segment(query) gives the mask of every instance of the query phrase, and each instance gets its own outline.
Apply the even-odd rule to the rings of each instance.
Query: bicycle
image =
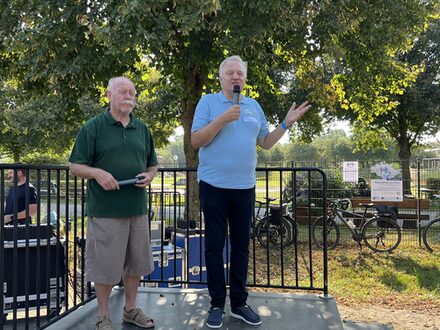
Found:
[[[290,217],[286,212],[288,203],[284,203],[281,205],[270,205],[265,211],[262,217],[259,216],[262,206],[276,200],[272,198],[265,198],[267,202],[260,201],[256,201],[258,204],[258,209],[255,217],[256,221],[254,237],[256,237],[261,245],[265,248],[270,245],[279,248],[288,246],[294,243],[297,231],[295,220]]]
[[[424,244],[429,251],[432,252],[436,251],[440,251],[440,218],[436,218],[436,219],[431,220],[425,228],[422,235]]]
[[[340,237],[340,229],[336,219],[339,219],[342,224],[346,226],[351,233],[353,238],[359,245],[362,249],[361,241],[363,241],[367,247],[376,252],[391,252],[399,246],[401,239],[401,229],[397,222],[391,218],[392,214],[388,213],[382,213],[369,218],[367,216],[367,210],[371,207],[376,206],[372,203],[359,205],[365,208],[362,215],[352,212],[347,211],[351,203],[349,199],[339,199],[329,203],[326,227],[326,232],[324,233],[323,216],[317,218],[312,225],[312,238],[315,244],[318,248],[322,248],[324,244],[324,235],[327,237],[327,245],[328,249],[333,249],[338,245]],[[347,216],[361,221],[357,227],[351,219],[347,220]]]

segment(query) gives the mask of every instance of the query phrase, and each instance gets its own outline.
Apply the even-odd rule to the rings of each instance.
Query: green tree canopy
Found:
[[[379,114],[370,122],[361,122],[351,113],[346,113],[344,118],[350,118],[355,125],[355,135],[357,139],[358,149],[364,149],[373,146],[385,147],[383,135],[389,136],[398,148],[398,154],[403,166],[402,170],[405,193],[410,193],[410,178],[409,161],[415,148],[427,137],[435,135],[439,131],[440,123],[440,18],[429,21],[429,26],[426,32],[415,38],[414,46],[409,52],[398,55],[398,60],[407,66],[420,67],[421,71],[418,75],[416,80],[407,87],[405,91],[393,96],[390,100],[395,103],[394,111],[384,114]]]
[[[137,86],[141,86],[146,63],[160,73],[157,83],[146,88],[146,109],[159,108],[168,115],[156,118],[160,124],[154,127],[154,135],[170,131],[166,126],[181,123],[184,129],[184,145],[187,164],[192,167],[197,165],[197,155],[190,143],[190,129],[196,104],[203,93],[219,89],[217,67],[225,56],[239,53],[249,64],[247,93],[260,101],[270,120],[276,122],[282,119],[292,101],[302,102],[307,99],[315,104],[315,111],[309,111],[293,132],[310,139],[321,127],[320,107],[328,111],[341,107],[356,114],[359,120],[369,123],[376,116],[394,108],[396,102],[389,97],[399,93],[415,79],[418,67],[406,66],[395,57],[398,52],[408,50],[414,37],[422,30],[437,0],[343,0],[339,1],[293,0],[254,1],[236,0],[195,0],[169,1],[157,0],[95,1],[11,0],[0,2],[0,56],[2,60],[0,78],[4,82],[15,81],[29,99],[40,96],[57,98],[60,107],[54,127],[78,128],[86,118],[77,101],[84,97],[97,100],[102,96],[102,90],[110,77],[123,74],[133,77]],[[197,189],[192,189],[190,200],[197,200]],[[169,123],[162,120],[171,117],[177,120]]]
[[[365,120],[392,107],[385,97],[401,90],[414,76],[413,68],[401,65],[395,58],[395,52],[409,48],[409,37],[414,35],[423,27],[435,1],[397,0],[366,2],[362,0],[340,1],[277,1],[260,2],[211,0],[202,2],[193,0],[177,1],[85,1],[58,2],[47,0],[11,1],[0,3],[1,20],[0,29],[2,68],[0,75],[3,81],[15,79],[27,95],[54,95],[61,100],[62,108],[58,119],[71,127],[79,126],[86,118],[79,109],[78,100],[85,95],[96,100],[102,96],[102,89],[109,77],[122,74],[132,75],[138,87],[145,70],[144,62],[159,71],[160,76],[155,85],[144,86],[151,102],[145,103],[148,110],[158,108],[173,114],[185,129],[185,152],[189,166],[196,165],[196,155],[189,142],[190,128],[195,106],[203,92],[218,90],[217,66],[227,54],[241,54],[249,63],[249,78],[248,93],[261,102],[271,120],[276,121],[282,118],[292,100],[302,101],[306,98],[329,110],[341,104]],[[300,133],[311,136],[319,130],[319,117],[316,110],[298,125]],[[300,87],[292,88],[294,75]],[[295,89],[304,93],[291,94]],[[163,126],[168,124],[158,117]]]

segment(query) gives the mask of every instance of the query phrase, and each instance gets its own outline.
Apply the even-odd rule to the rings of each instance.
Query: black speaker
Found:
[[[50,245],[47,245],[47,239],[40,240],[40,246],[37,246],[37,240],[33,239],[28,241],[28,247],[26,247],[26,243],[22,241],[15,247],[12,241],[5,242],[4,249],[4,266],[3,275],[4,281],[3,285],[4,299],[4,313],[8,313],[15,309],[18,310],[25,308],[26,304],[26,295],[28,308],[38,305],[43,306],[50,306],[50,309],[55,309],[59,310],[65,298],[65,257],[63,245],[56,238],[50,238]],[[16,298],[16,304],[14,304],[14,298]]]
[[[28,226],[24,225],[16,225],[18,226],[10,225],[4,225],[4,241],[14,241],[14,234],[15,236],[15,240],[36,239],[45,239],[53,237],[53,229],[51,225],[45,224],[39,224],[41,225],[33,224],[29,224]]]

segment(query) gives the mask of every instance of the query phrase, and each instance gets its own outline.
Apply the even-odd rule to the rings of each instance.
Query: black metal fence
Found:
[[[0,297],[0,315],[8,317],[0,319],[0,325],[9,324],[15,329],[19,321],[29,329],[29,318],[33,317],[35,327],[41,328],[56,321],[94,297],[92,286],[84,280],[84,258],[87,219],[85,215],[86,187],[84,180],[71,176],[66,166],[41,166],[0,164],[0,268],[0,281],[3,285],[3,293]],[[250,256],[248,280],[249,286],[256,287],[297,289],[327,293],[327,250],[322,251],[314,248],[311,237],[311,224],[315,218],[325,213],[327,198],[349,198],[355,211],[361,201],[368,201],[370,196],[371,167],[379,162],[359,162],[358,176],[364,178],[363,182],[344,183],[342,161],[329,164],[323,162],[293,163],[286,167],[266,167],[257,169],[256,200],[255,214],[250,245]],[[161,168],[149,191],[149,217],[155,268],[153,273],[143,278],[142,285],[148,286],[197,288],[206,286],[206,273],[203,254],[203,216],[199,206],[194,169],[172,168]],[[440,205],[440,159],[425,159],[415,161],[403,166],[409,174],[403,177],[407,194],[399,208],[397,220],[403,229],[402,247],[421,245],[420,234],[427,221],[438,216]],[[29,180],[37,191],[37,209],[30,225],[18,225],[16,220],[10,225],[4,226],[4,209],[8,191],[11,185],[7,177],[7,170],[16,170],[23,167]],[[265,228],[263,219],[269,214],[274,218],[295,219],[295,228],[290,225]],[[342,230],[342,244],[348,246],[357,246],[348,233]],[[229,260],[229,245],[225,244],[225,267],[227,275]],[[32,214],[28,206],[25,211],[25,219]],[[18,213],[18,205],[14,205],[14,213]],[[25,190],[29,191],[29,183],[25,183]]]
[[[0,281],[3,285],[3,292],[0,296],[0,327],[8,323],[15,330],[18,326],[28,328],[32,327],[43,328],[75,310],[94,297],[92,286],[84,280],[84,257],[87,219],[85,215],[86,187],[84,180],[71,176],[66,166],[41,166],[0,164],[0,229]],[[314,199],[319,201],[317,209],[326,207],[326,174],[317,168],[259,168],[255,195],[263,207],[256,208],[250,245],[250,257],[248,285],[252,287],[281,288],[313,291],[328,294],[326,249],[319,251],[313,249],[310,233],[310,226],[312,219],[311,189],[309,187],[305,206],[299,195],[295,193],[303,182],[314,182]],[[150,188],[148,201],[150,208],[149,217],[155,268],[153,273],[143,278],[142,285],[168,287],[197,288],[206,286],[206,272],[203,253],[204,241],[203,217],[198,200],[194,169],[161,169]],[[36,212],[33,216],[28,203],[24,212],[26,218],[32,215],[32,223],[18,225],[18,202],[14,203],[14,217],[12,224],[4,225],[5,203],[11,184],[8,180],[7,173],[11,169],[16,178],[18,168],[23,168],[28,179],[24,185],[27,203],[33,185],[37,191]],[[306,209],[301,230],[290,226],[274,226],[273,231],[260,225],[266,211],[278,207],[293,219],[299,217],[300,208]],[[229,268],[229,244],[225,244],[225,273]],[[287,197],[290,203],[288,208],[283,204]],[[17,182],[11,186],[17,189]],[[257,233],[256,228],[264,229]]]
[[[398,208],[397,221],[403,230],[402,246],[422,246],[421,233],[429,221],[440,216],[440,159],[433,158],[415,159],[408,161],[395,161],[387,162],[386,166],[396,170],[403,187],[403,202],[380,202],[376,204],[395,206]],[[330,162],[322,160],[316,161],[301,161],[275,162],[264,164],[269,167],[285,166],[300,167],[316,167],[321,169],[328,175],[328,199],[346,198],[351,199],[353,210],[361,212],[362,208],[358,204],[371,201],[371,180],[378,178],[378,172],[385,162],[380,160],[371,160],[357,161],[357,169],[354,175],[356,182],[347,182],[343,180],[344,161],[334,161]],[[352,243],[351,235],[347,230],[347,235],[342,235],[343,242]]]
[[[16,329],[20,319],[20,328],[40,327],[92,298],[91,286],[84,281],[84,261],[83,256],[85,237],[85,188],[84,181],[70,176],[68,168],[64,166],[30,166],[1,164],[0,169],[0,230],[0,282],[4,291],[0,296],[0,328],[9,321],[11,328]],[[20,210],[16,197],[14,199],[13,221],[4,225],[5,203],[10,189],[18,188],[17,183],[8,182],[7,171],[11,170],[11,177],[17,178],[17,169],[24,169],[28,179],[24,185],[26,203],[25,216],[19,214]],[[29,205],[30,193],[33,184],[37,193],[36,212],[31,223],[27,222],[24,226],[18,223],[20,218],[28,219],[32,214]]]

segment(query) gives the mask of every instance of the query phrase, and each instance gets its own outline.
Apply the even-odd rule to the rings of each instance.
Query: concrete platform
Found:
[[[344,329],[335,300],[331,297],[326,299],[310,294],[285,294],[250,293],[248,303],[262,316],[263,324],[257,327],[248,325],[242,321],[229,317],[229,305],[225,309],[225,315],[222,329],[234,330],[261,329],[291,330],[334,329]],[[205,320],[210,304],[210,299],[206,290],[158,288],[140,288],[137,300],[139,305],[147,314],[155,320],[155,330],[209,329],[205,324]],[[94,300],[45,329],[56,330],[63,330],[72,329],[78,330],[93,329],[98,303]],[[123,289],[115,288],[112,293],[110,303],[111,317],[114,329],[140,329],[135,326],[123,323],[121,319],[121,315],[124,302]]]

